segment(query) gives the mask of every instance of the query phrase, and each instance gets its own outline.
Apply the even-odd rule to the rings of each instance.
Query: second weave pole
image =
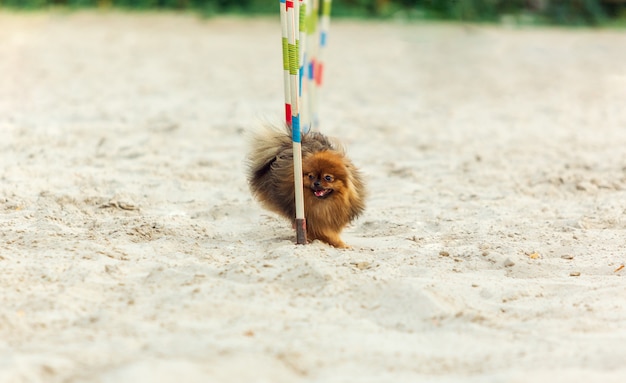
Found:
[[[301,9],[303,14],[306,6],[304,1],[280,0],[281,23],[282,31],[283,63],[285,88],[285,111],[286,123],[291,127],[293,147],[295,201],[296,212],[295,223],[297,244],[307,244],[302,175],[302,152],[301,147],[302,129],[300,123],[300,87],[301,70],[300,66],[302,49],[300,38],[300,33],[305,29],[305,23],[300,23]]]
[[[309,0],[310,2],[306,9],[307,10],[306,19],[306,47],[304,68],[305,72],[305,102],[303,103],[305,114],[305,125],[307,129],[319,131],[319,120],[318,105],[319,91],[322,85],[324,62],[324,53],[327,43],[327,38],[330,24],[331,0]]]

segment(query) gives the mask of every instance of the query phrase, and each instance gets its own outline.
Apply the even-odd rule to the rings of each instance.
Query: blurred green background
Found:
[[[505,20],[522,23],[541,24],[588,25],[626,24],[626,0],[333,0],[333,16],[348,17],[364,17],[453,20],[481,22],[499,22]],[[140,10],[186,10],[195,11],[207,16],[226,13],[251,14],[271,14],[277,12],[278,0],[92,0],[0,0],[0,7],[23,9],[43,9],[52,7],[75,8],[109,8],[113,7]]]

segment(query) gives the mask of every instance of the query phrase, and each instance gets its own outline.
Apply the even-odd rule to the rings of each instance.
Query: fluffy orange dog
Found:
[[[302,135],[303,174],[301,175],[304,188],[304,203],[308,241],[318,239],[335,247],[344,248],[348,247],[340,238],[341,231],[355,218],[364,211],[365,188],[359,171],[345,155],[344,150],[340,144],[317,132],[310,132]],[[264,207],[285,217],[295,225],[295,203],[293,157],[291,133],[289,128],[280,129],[272,126],[266,126],[251,137],[251,150],[248,157],[249,170],[248,181],[252,192]]]

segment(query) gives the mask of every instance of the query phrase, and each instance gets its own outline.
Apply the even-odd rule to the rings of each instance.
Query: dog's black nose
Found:
[[[314,187],[321,187],[321,182],[318,180],[316,180],[313,184]]]

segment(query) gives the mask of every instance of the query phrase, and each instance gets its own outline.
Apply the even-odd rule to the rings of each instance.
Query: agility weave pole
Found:
[[[317,111],[317,94],[322,82],[322,68],[321,53],[326,44],[326,36],[328,31],[331,0],[323,0],[321,20],[318,22],[319,7],[319,0],[313,0],[313,7],[307,7],[307,0],[280,0],[280,11],[283,65],[283,77],[285,101],[285,121],[292,131],[296,217],[297,244],[306,244],[306,220],[304,212],[304,193],[302,180],[298,175],[302,175],[302,157],[301,142],[302,132],[306,132],[310,129],[319,130],[319,125]],[[308,81],[306,103],[302,102],[303,94],[303,88]],[[318,37],[318,23],[320,27]]]
[[[304,204],[302,176],[302,163],[300,113],[300,40],[301,27],[300,22],[300,11],[301,1],[280,0],[281,12],[282,41],[283,53],[283,68],[286,74],[284,78],[285,86],[285,116],[287,124],[291,127],[292,133],[294,169],[294,180],[296,215],[295,220],[297,244],[306,244],[306,223],[304,211]]]
[[[311,11],[307,19],[307,61],[305,66],[307,83],[306,98],[307,124],[312,130],[319,131],[319,116],[318,107],[319,91],[322,85],[324,64],[323,56],[327,43],[327,39],[330,23],[330,16],[332,1],[330,0],[312,0]],[[321,13],[319,7],[320,1],[322,2]]]

